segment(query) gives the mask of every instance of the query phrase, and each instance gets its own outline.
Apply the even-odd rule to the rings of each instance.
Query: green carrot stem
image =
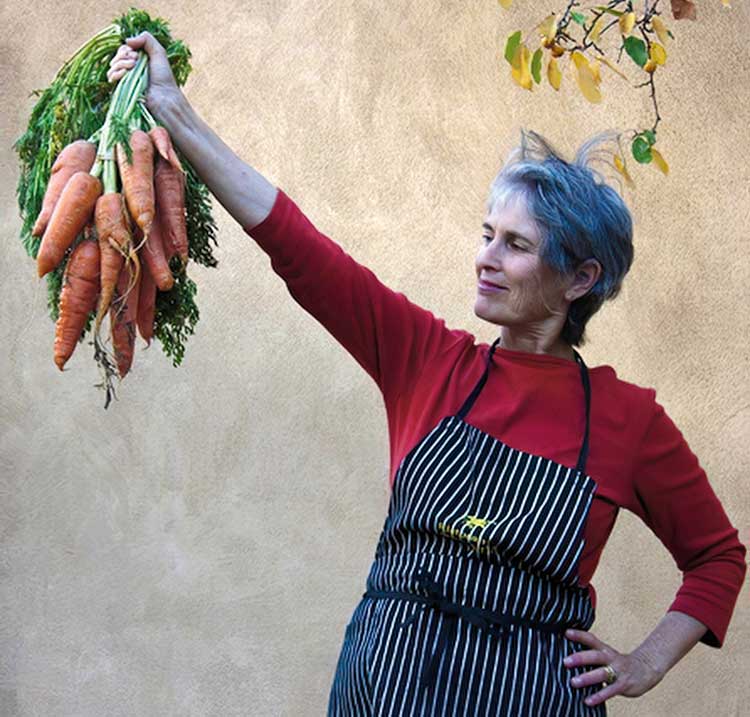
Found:
[[[116,178],[115,163],[113,159],[105,159],[103,162],[104,167],[103,172],[103,194],[116,192]]]
[[[122,112],[121,116],[124,121],[128,121],[138,100],[145,90],[147,86],[148,78],[147,72],[148,66],[148,55],[143,51],[138,59],[135,66],[131,69],[132,76],[128,78],[130,82],[125,108]]]
[[[62,79],[72,68],[80,65],[84,57],[86,57],[90,49],[98,45],[101,41],[111,37],[115,37],[119,38],[120,31],[116,23],[106,27],[91,38],[78,49],[63,65],[55,76]]]
[[[142,116],[146,123],[148,130],[152,129],[157,126],[157,123],[147,108],[142,98],[139,102],[139,106],[140,112]]]

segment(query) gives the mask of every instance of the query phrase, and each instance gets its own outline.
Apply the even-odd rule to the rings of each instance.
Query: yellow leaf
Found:
[[[523,43],[519,43],[514,50],[511,60],[511,65],[512,69],[520,71],[522,54]]]
[[[666,49],[658,43],[652,41],[649,52],[649,57],[654,60],[655,64],[664,65],[666,61],[667,57]]]
[[[579,87],[582,93],[587,100],[592,103],[600,103],[602,99],[601,94],[589,68],[578,68],[577,75],[577,79]]]
[[[653,159],[657,167],[667,176],[669,172],[669,168],[667,163],[659,152],[651,145],[650,150]]]
[[[548,81],[553,88],[558,92],[560,87],[562,78],[562,74],[558,66],[557,60],[553,57],[550,57],[547,70]]]
[[[604,23],[604,15],[602,14],[596,19],[592,28],[589,33],[588,37],[592,43],[596,43],[598,41],[601,30]]]
[[[619,155],[615,155],[614,160],[615,166],[618,172],[625,178],[627,185],[631,187],[631,188],[635,186],[635,184],[632,179],[625,166],[622,159]]]
[[[541,36],[551,41],[555,38],[557,31],[557,15],[554,13],[550,13],[537,27],[537,28]]]
[[[652,25],[658,36],[662,44],[666,46],[669,42],[670,38],[668,34],[667,28],[663,21],[658,16],[654,16],[651,21]]]
[[[636,18],[635,12],[629,12],[622,15],[619,19],[619,24],[620,30],[622,35],[628,36],[632,30],[634,26]]]
[[[592,73],[592,75],[597,85],[597,86],[601,83],[600,66],[599,58],[595,58],[594,62],[590,66]]]
[[[731,0],[722,0],[722,2],[725,7],[730,7],[731,9],[730,1]]]
[[[571,58],[574,64],[577,68],[583,65],[588,65],[588,60],[582,52],[578,50],[574,50],[571,54]]]
[[[530,68],[531,53],[528,47],[523,42],[519,44],[514,52],[512,63],[512,77],[518,85],[525,89],[530,90],[532,89],[533,80],[531,75]]]
[[[510,7],[512,0],[499,0],[499,4],[505,9],[507,9]]]
[[[581,52],[576,50],[572,54],[572,58],[575,65],[575,74],[578,86],[584,96],[589,102],[596,103],[601,102],[601,94],[599,90],[592,70],[587,58]]]

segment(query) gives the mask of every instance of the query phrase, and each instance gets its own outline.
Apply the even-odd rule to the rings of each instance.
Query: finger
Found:
[[[111,69],[115,69],[119,67],[123,66],[122,63],[130,63],[135,64],[136,58],[122,56],[118,57],[116,56],[112,58],[109,64]]]
[[[583,687],[593,685],[599,685],[605,682],[607,677],[607,673],[603,667],[598,667],[598,668],[587,671],[571,678],[570,683],[575,687]]]
[[[113,69],[117,70],[122,69],[130,69],[136,64],[136,60],[128,58],[126,59],[122,59],[113,65]]]
[[[126,43],[133,49],[142,49],[146,51],[151,58],[162,54],[166,57],[166,52],[164,48],[152,34],[146,31],[145,31],[136,36],[126,39]]]
[[[146,43],[146,34],[147,33],[143,32],[138,35],[128,38],[125,41],[131,49],[137,49],[144,48]]]
[[[107,78],[110,83],[117,82],[126,72],[123,70],[116,71],[110,70],[107,74]]]
[[[621,689],[617,682],[609,685],[586,697],[584,701],[586,705],[591,706],[597,705],[619,694]]]
[[[133,50],[127,45],[121,45],[113,57],[110,63],[113,63],[123,59],[137,59],[137,52]]]
[[[107,75],[118,78],[122,76],[133,67],[135,63],[125,62],[121,62],[115,64],[109,71]]]
[[[116,69],[113,69],[109,71],[107,75],[109,82],[115,82],[121,78],[130,68],[120,68]]]
[[[606,644],[591,632],[582,630],[568,629],[565,633],[566,637],[574,641],[582,643],[597,648],[602,648]]]
[[[585,665],[590,665],[594,664],[599,665],[609,662],[610,656],[601,650],[595,649],[577,652],[567,656],[563,661],[564,665],[569,668]]]

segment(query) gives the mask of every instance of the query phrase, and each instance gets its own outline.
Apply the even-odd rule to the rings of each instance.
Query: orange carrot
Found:
[[[188,262],[188,243],[185,210],[185,185],[183,172],[175,168],[159,155],[156,162],[154,177],[157,210],[162,221],[164,249],[168,260],[175,255],[179,255],[183,269]]]
[[[122,379],[129,371],[132,365],[135,341],[138,306],[139,287],[138,282],[128,290],[130,279],[128,272],[122,270],[119,275],[115,294],[115,298],[110,305],[110,320],[112,335],[112,343],[119,374]]]
[[[155,212],[154,186],[153,182],[154,174],[153,166],[154,156],[154,147],[150,136],[144,130],[133,130],[129,142],[132,152],[133,164],[128,163],[125,151],[122,145],[118,144],[116,150],[117,163],[129,212],[146,237],[148,237]]]
[[[85,171],[78,171],[71,176],[62,191],[45,230],[37,256],[38,275],[40,278],[56,267],[62,260],[66,251],[71,245],[79,233],[89,221],[102,188],[100,180]]]
[[[177,170],[184,171],[182,166],[173,147],[168,131],[163,126],[156,126],[148,132],[159,154],[173,166]]]
[[[151,232],[141,250],[141,255],[149,269],[152,277],[159,290],[168,291],[174,286],[174,278],[165,255],[163,243],[163,230],[161,216],[158,212],[152,224]]]
[[[72,252],[63,275],[63,285],[60,296],[59,315],[56,325],[54,348],[54,361],[61,371],[75,349],[90,312],[94,310],[99,292],[99,281],[100,263],[99,248],[96,241],[87,239],[79,243]]]
[[[149,346],[153,335],[157,287],[145,261],[141,275],[137,314],[137,325],[139,333]],[[145,245],[141,250],[145,250]]]
[[[97,148],[95,144],[81,139],[73,142],[64,147],[53,164],[50,176],[40,212],[33,227],[31,234],[36,237],[42,236],[53,212],[55,206],[67,182],[74,173],[78,171],[89,172],[95,160]]]
[[[129,220],[126,214],[122,194],[112,192],[100,196],[96,203],[95,218],[101,257],[101,293],[96,318],[95,331],[97,331],[110,305],[118,279],[126,257],[129,253],[132,241],[129,225]]]

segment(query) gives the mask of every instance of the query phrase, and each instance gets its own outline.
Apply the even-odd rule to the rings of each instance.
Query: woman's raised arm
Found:
[[[237,222],[244,228],[256,226],[268,216],[276,198],[277,189],[265,177],[235,154],[198,115],[181,93],[161,106],[161,119],[175,144],[185,156],[214,196]]]
[[[258,224],[268,216],[276,198],[277,189],[262,175],[236,155],[197,114],[176,83],[164,48],[149,32],[127,39],[127,45],[121,46],[112,61],[108,78],[114,82],[134,65],[137,50],[146,51],[149,59],[149,85],[146,97],[146,104],[149,110],[167,129],[173,142],[185,156],[210,191],[243,228],[249,228]]]
[[[236,155],[197,115],[176,84],[163,47],[149,33],[143,33],[120,48],[112,63],[110,79],[115,80],[134,65],[135,49],[145,48],[149,55],[149,86],[146,97],[147,107],[168,130],[174,143],[185,156],[212,193],[242,227],[270,257],[273,270],[282,278],[294,300],[323,325],[375,381],[383,394],[387,409],[395,405],[396,400],[412,387],[430,359],[460,342],[474,339],[468,332],[448,329],[444,321],[381,282],[374,272],[351,257],[341,246],[317,229],[294,201]]]

